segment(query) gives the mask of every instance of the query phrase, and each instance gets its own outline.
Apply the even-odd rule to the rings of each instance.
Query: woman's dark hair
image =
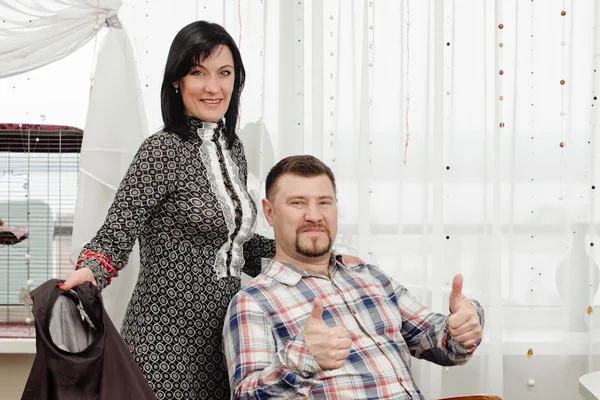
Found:
[[[161,90],[161,109],[165,131],[174,132],[186,140],[190,135],[186,128],[184,104],[180,93],[176,93],[174,88],[173,83],[184,77],[197,65],[212,54],[214,50],[220,46],[227,46],[232,53],[234,64],[234,85],[229,106],[225,114],[226,123],[224,131],[228,149],[233,145],[239,112],[240,98],[245,82],[245,71],[239,50],[233,39],[222,26],[204,21],[196,21],[182,28],[175,37],[171,45],[167,59]]]

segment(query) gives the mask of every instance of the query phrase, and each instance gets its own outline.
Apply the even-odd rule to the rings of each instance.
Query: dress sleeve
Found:
[[[133,159],[116,193],[103,224],[91,241],[84,246],[77,262],[76,269],[87,267],[91,269],[94,273],[99,289],[106,287],[110,282],[127,263],[132,248],[149,216],[155,207],[160,204],[173,189],[176,167],[180,162],[179,154],[174,149],[175,140],[171,134],[160,133],[151,136],[144,141]]]
[[[275,241],[255,233],[244,245],[243,250],[245,262],[243,272],[252,277],[257,276],[261,270],[261,263],[262,258],[273,258],[275,251]],[[245,189],[247,190],[247,184],[248,168],[243,145],[240,139],[236,137],[232,150],[233,155],[240,171],[240,176]]]
[[[243,248],[245,264],[244,263],[243,272],[252,277],[255,277],[261,272],[262,258],[273,258],[275,254],[275,240],[267,238],[258,234],[254,234],[250,240],[245,243]]]

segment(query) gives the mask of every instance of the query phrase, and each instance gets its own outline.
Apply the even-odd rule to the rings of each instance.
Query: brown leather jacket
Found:
[[[37,288],[31,293],[36,332],[36,356],[21,400],[76,400],[100,399],[101,400],[152,399],[156,398],[122,339],[103,308],[100,292],[91,283],[87,282],[67,292],[60,290],[57,286],[60,280],[49,280]]]

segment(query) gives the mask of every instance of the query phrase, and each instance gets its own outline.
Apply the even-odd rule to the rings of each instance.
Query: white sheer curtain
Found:
[[[597,134],[598,101],[599,7],[595,1],[411,1],[303,1],[299,2],[245,1],[226,5],[205,17],[223,23],[236,39],[240,38],[249,81],[244,97],[242,126],[250,122],[263,122],[274,148],[274,161],[286,155],[303,152],[318,155],[332,167],[339,182],[340,232],[336,248],[352,252],[377,264],[437,311],[445,312],[452,278],[457,272],[465,275],[465,294],[481,301],[487,310],[486,340],[469,366],[448,370],[418,362],[414,364],[416,378],[428,398],[490,391],[507,399],[578,398],[577,377],[600,366],[598,325],[589,313],[598,307],[598,216],[597,181],[600,171]],[[250,159],[263,161],[266,148],[260,149]],[[200,19],[210,10],[200,1]]]
[[[69,55],[95,37],[102,28],[110,28],[98,50],[97,62],[90,78],[94,85],[90,93],[81,152],[77,200],[74,217],[71,260],[75,262],[82,246],[90,240],[103,222],[117,187],[141,141],[149,134],[133,50],[117,14],[122,4],[122,0],[49,0],[42,3],[17,0],[0,0],[0,13],[3,19],[0,28],[0,78],[13,76],[44,66]],[[136,246],[130,258],[128,267],[103,294],[105,306],[115,325],[119,328],[139,270],[139,253]]]
[[[109,17],[116,14],[123,0],[48,0],[40,1],[10,0],[1,0],[0,5],[0,14],[2,21],[0,25],[0,79],[35,69],[65,57],[78,49],[96,35],[102,27],[102,23]]]
[[[100,48],[84,131],[80,160],[77,200],[74,221],[71,260],[75,262],[84,244],[91,239],[102,224],[117,189],[137,149],[148,133],[144,108],[132,48],[125,30],[111,27]],[[136,243],[127,266],[103,293],[104,307],[119,330],[139,272],[139,251]]]

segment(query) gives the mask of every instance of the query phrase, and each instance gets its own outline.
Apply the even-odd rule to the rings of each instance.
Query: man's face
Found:
[[[290,174],[284,174],[276,182],[271,195],[271,200],[263,199],[263,208],[265,216],[274,230],[277,246],[289,256],[302,260],[311,261],[329,255],[337,233],[337,204],[333,186],[328,176],[324,175],[313,177],[303,177]]]

